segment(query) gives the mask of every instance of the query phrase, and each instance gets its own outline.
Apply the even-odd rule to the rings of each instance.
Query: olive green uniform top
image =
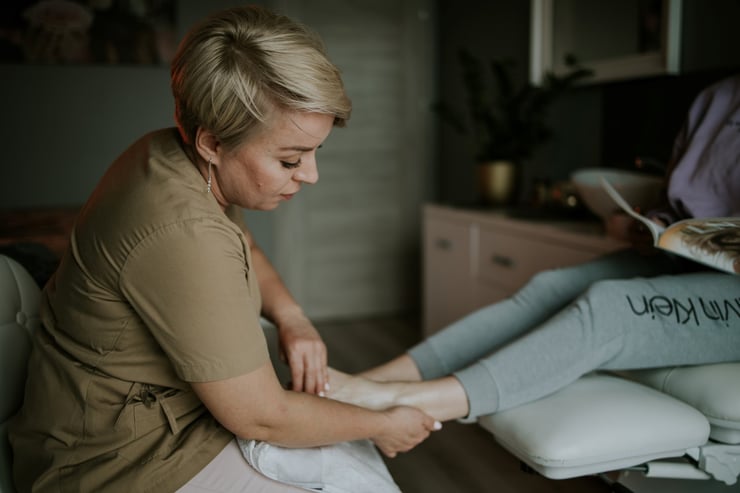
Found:
[[[234,436],[216,422],[192,391],[189,382],[213,381],[243,375],[270,361],[259,319],[261,300],[238,210],[224,214],[212,195],[206,192],[206,183],[184,152],[175,129],[166,129],[144,136],[113,163],[81,211],[71,236],[71,243],[54,277],[44,289],[41,312],[43,327],[35,334],[23,407],[10,429],[16,485],[19,491],[62,492],[164,492],[177,490],[215,457]]]

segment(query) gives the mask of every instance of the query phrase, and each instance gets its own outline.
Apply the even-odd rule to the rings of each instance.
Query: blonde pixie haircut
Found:
[[[171,84],[175,102],[175,117],[181,135],[187,146],[192,147],[199,126],[213,133],[228,150],[236,149],[265,121],[276,108],[333,115],[335,126],[344,126],[351,113],[351,103],[346,94],[339,71],[328,59],[322,40],[306,27],[286,17],[257,6],[230,8],[205,19],[188,33],[179,46],[171,67]]]

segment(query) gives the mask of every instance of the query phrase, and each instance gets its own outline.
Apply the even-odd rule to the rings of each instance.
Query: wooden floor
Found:
[[[404,493],[507,493],[511,492],[534,493],[598,493],[611,491],[606,485],[596,478],[583,478],[568,480],[550,480],[535,473],[522,472],[519,461],[498,445],[489,433],[476,425],[466,425],[456,422],[447,422],[441,431],[435,432],[424,442],[408,453],[386,460],[389,470]],[[330,365],[341,370],[354,373],[378,364],[400,353],[417,341],[419,332],[418,324],[413,321],[397,319],[378,319],[358,321],[322,323],[316,324],[328,347]]]

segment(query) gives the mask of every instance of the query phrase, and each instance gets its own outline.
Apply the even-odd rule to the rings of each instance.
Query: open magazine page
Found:
[[[725,218],[689,219],[671,225],[661,236],[657,246],[695,260],[712,267],[732,273],[740,274],[740,218],[729,217]]]
[[[692,219],[683,220],[664,228],[634,210],[608,181],[602,177],[602,185],[611,198],[627,213],[644,224],[652,234],[655,246],[717,269],[734,274],[740,274],[740,217],[731,217]]]
[[[658,247],[658,241],[664,229],[663,227],[635,211],[630,204],[628,204],[615,188],[602,176],[601,181],[602,186],[614,201],[627,213],[644,224],[652,234],[654,240],[654,244]]]

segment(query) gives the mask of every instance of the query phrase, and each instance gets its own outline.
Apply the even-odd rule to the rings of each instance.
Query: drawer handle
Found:
[[[435,244],[436,248],[443,250],[450,250],[452,247],[453,243],[449,239],[443,238],[440,238],[436,239]]]
[[[491,257],[491,261],[492,263],[501,267],[510,268],[514,266],[514,261],[510,257],[497,254],[493,254]]]

